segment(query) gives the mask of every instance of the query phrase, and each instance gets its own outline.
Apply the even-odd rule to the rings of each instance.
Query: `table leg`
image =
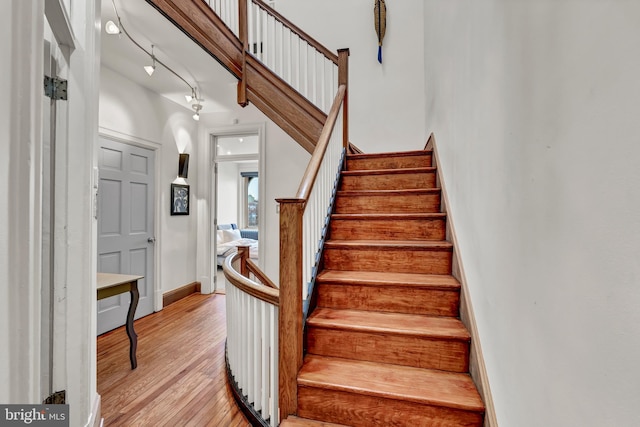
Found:
[[[137,335],[134,329],[134,319],[135,313],[138,303],[139,297],[139,293],[137,285],[137,281],[132,283],[130,292],[131,300],[127,316],[126,325],[126,329],[130,342],[130,358],[132,369],[136,369],[137,365],[136,351],[137,349]]]

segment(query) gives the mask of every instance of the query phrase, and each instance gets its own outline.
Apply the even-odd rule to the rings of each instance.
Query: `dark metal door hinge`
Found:
[[[48,398],[44,400],[43,404],[65,404],[66,402],[66,392],[67,391],[63,390],[62,391],[58,391],[49,396]]]
[[[67,81],[65,80],[53,77],[45,76],[44,79],[44,85],[45,95],[50,98],[54,100],[67,100]]]

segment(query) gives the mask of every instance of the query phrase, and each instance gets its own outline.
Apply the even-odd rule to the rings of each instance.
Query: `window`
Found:
[[[241,176],[243,177],[244,199],[243,203],[244,215],[244,220],[245,224],[243,224],[244,228],[258,228],[258,222],[259,202],[258,198],[259,190],[259,180],[257,172],[241,172]]]

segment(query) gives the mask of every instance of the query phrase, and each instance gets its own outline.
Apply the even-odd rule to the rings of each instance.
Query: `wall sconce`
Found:
[[[189,158],[189,154],[183,153],[182,152],[179,156],[179,160],[178,177],[186,179],[188,174]]]

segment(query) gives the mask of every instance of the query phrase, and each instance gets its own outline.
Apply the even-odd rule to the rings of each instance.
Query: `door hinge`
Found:
[[[44,79],[44,85],[45,95],[50,98],[54,100],[67,100],[67,80],[65,80],[53,77],[45,76]]]
[[[58,391],[54,393],[47,398],[43,401],[43,404],[65,404],[66,402],[66,392],[67,391],[63,390],[62,391]]]

